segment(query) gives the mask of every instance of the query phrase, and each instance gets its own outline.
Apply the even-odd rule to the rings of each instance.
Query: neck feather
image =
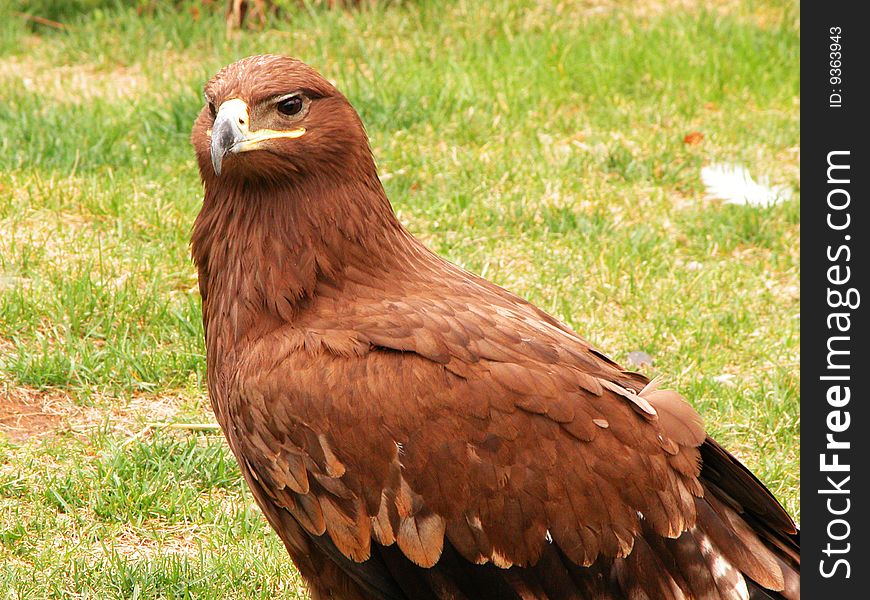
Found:
[[[212,317],[220,318],[236,342],[247,335],[264,333],[252,329],[291,321],[300,309],[311,300],[319,279],[340,280],[343,271],[363,260],[369,270],[380,265],[386,270],[402,253],[398,249],[414,243],[395,216],[377,175],[366,177],[324,181],[309,179],[301,183],[256,185],[243,181],[205,180],[206,191],[202,209],[195,222],[192,240],[192,254],[198,268],[206,331]]]

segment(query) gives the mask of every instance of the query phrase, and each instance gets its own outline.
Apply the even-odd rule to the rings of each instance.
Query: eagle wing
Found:
[[[741,572],[768,589],[784,589],[784,564],[740,517],[743,506],[724,492],[714,497],[699,478],[705,433],[698,414],[679,396],[620,368],[555,319],[498,288],[464,273],[447,295],[406,291],[392,301],[356,288],[353,306],[343,305],[325,283],[318,291],[319,309],[259,339],[242,353],[228,405],[240,460],[274,505],[289,512],[307,533],[341,554],[350,573],[387,547],[423,569],[437,565],[447,551],[472,564],[527,568],[550,560],[554,551],[572,568],[608,564],[607,584],[663,590],[662,599],[717,588],[723,598],[744,596]],[[665,549],[671,565],[660,564]]]

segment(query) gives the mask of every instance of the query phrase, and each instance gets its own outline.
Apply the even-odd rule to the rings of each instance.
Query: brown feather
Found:
[[[443,518],[433,513],[420,513],[412,517],[408,517],[402,520],[396,539],[399,546],[408,558],[416,564],[422,567],[431,567],[437,563],[442,551],[445,529],[445,522]]]

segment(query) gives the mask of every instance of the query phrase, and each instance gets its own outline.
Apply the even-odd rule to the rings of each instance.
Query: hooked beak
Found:
[[[249,117],[248,108],[244,101],[237,99],[228,100],[221,104],[211,130],[211,145],[210,149],[212,164],[216,175],[220,175],[223,160],[226,155],[232,153],[234,154],[259,149],[265,141],[278,138],[298,138],[305,134],[306,128],[300,128],[283,131],[267,129],[259,129],[252,132],[249,128]]]

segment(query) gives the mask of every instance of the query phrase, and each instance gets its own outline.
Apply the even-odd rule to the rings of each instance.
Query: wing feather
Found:
[[[370,560],[373,540],[379,548],[396,547],[411,563],[427,569],[439,564],[446,545],[470,564],[527,569],[553,560],[546,551],[551,543],[574,568],[589,567],[588,589],[646,590],[647,597],[682,599],[702,590],[711,597],[738,598],[748,587],[736,576],[724,584],[715,569],[726,563],[756,582],[776,590],[783,588],[783,566],[731,505],[707,499],[701,477],[701,447],[706,439],[700,417],[678,394],[621,369],[564,327],[543,320],[527,305],[484,307],[480,301],[457,294],[447,303],[409,297],[387,304],[362,301],[334,312],[321,311],[311,323],[296,323],[259,340],[242,357],[230,406],[242,454],[275,503],[290,513],[310,535],[327,537],[337,552],[353,562]],[[593,566],[611,564],[610,584],[592,577]],[[721,475],[725,482],[747,476],[733,469]],[[261,357],[277,350],[284,356],[270,356],[265,373]],[[681,564],[688,575],[671,574]],[[753,507],[764,502],[750,495]],[[728,558],[715,556],[708,544]]]

